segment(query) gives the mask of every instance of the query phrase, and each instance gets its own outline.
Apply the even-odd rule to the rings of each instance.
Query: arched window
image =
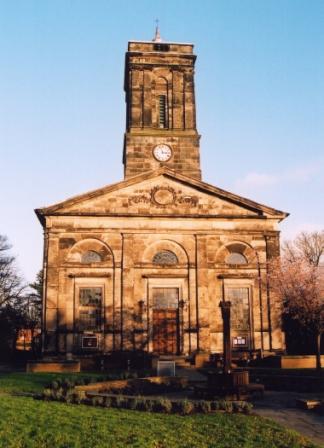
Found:
[[[225,262],[230,265],[244,265],[248,264],[247,260],[244,255],[238,252],[232,252],[226,257]]]
[[[160,265],[174,265],[178,264],[178,259],[176,255],[171,251],[167,250],[163,250],[155,254],[153,258],[153,264]]]
[[[95,251],[91,250],[84,252],[81,257],[81,263],[85,264],[101,262],[102,260],[102,259],[99,253]]]

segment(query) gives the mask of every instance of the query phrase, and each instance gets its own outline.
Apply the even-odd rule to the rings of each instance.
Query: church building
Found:
[[[198,353],[223,353],[223,327],[220,304],[222,300],[231,301],[231,344],[234,352],[275,352],[285,348],[281,324],[281,302],[266,285],[267,261],[279,253],[279,224],[288,214],[223,190],[202,181],[200,162],[199,134],[196,125],[196,110],[194,73],[196,57],[191,43],[162,42],[158,33],[153,41],[129,41],[125,62],[126,127],[123,152],[124,180],[35,211],[44,229],[43,350],[45,354],[108,354],[118,351],[146,352],[160,356],[177,356]]]

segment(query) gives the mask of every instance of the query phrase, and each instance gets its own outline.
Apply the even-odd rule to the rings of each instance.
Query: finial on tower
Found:
[[[160,34],[159,25],[159,21],[160,20],[156,19],[156,24],[155,35],[153,39],[153,42],[162,42],[162,40]]]

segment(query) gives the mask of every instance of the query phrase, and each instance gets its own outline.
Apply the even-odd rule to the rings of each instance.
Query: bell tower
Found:
[[[129,41],[125,61],[125,78],[124,87],[126,98],[126,128],[123,153],[124,175],[127,178],[165,166],[177,172],[201,180],[199,145],[200,136],[196,128],[196,116],[194,78],[194,68],[196,57],[193,53],[193,45],[184,43],[161,42],[158,30],[153,41]]]

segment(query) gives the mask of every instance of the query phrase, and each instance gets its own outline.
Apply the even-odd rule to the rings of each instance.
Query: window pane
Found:
[[[171,251],[165,250],[155,254],[153,258],[153,262],[154,264],[165,265],[173,265],[178,264],[178,260],[177,256]]]
[[[81,262],[86,264],[87,263],[91,263],[103,261],[101,260],[101,256],[96,252],[91,250],[84,253],[81,258]]]
[[[93,310],[90,309],[86,310],[80,310],[79,315],[79,329],[85,331],[91,331],[100,330],[100,321],[101,323],[100,314],[100,310]]]
[[[179,289],[177,288],[153,288],[153,308],[156,309],[161,309],[178,308]]]
[[[102,289],[100,288],[80,288],[80,297],[79,304],[85,306],[99,306],[101,305],[102,295]]]

